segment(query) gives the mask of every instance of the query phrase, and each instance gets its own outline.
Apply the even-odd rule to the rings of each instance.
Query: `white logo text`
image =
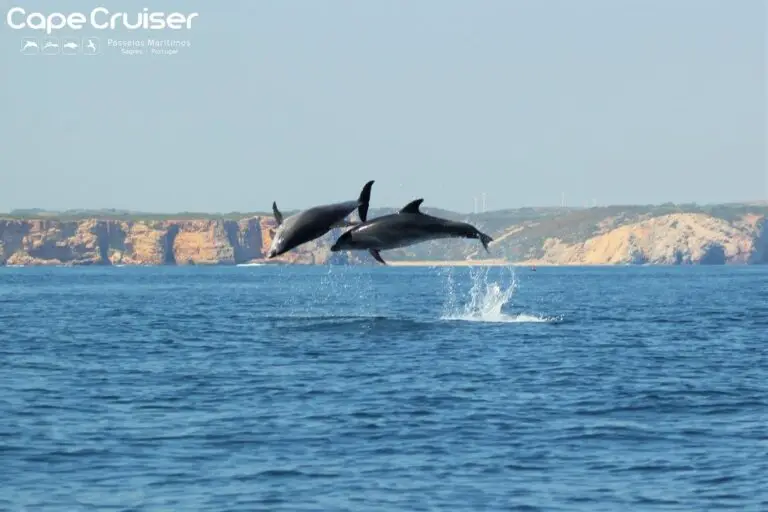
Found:
[[[92,10],[89,15],[78,12],[68,14],[58,13],[45,14],[37,12],[27,13],[22,7],[13,7],[7,12],[6,21],[11,28],[18,30],[26,28],[45,31],[48,35],[57,30],[68,28],[74,30],[81,30],[88,22],[92,28],[100,30],[123,28],[130,30],[158,30],[169,29],[173,30],[192,29],[192,20],[200,15],[197,13],[184,14],[176,12],[166,14],[162,12],[151,12],[145,7],[142,12],[131,14],[124,12],[120,12],[112,14],[105,7],[98,7]]]

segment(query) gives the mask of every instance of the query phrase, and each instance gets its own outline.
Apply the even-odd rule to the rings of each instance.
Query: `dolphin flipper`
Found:
[[[283,222],[283,216],[281,212],[279,210],[276,204],[277,203],[273,201],[273,203],[272,208],[274,217],[277,222],[278,226],[282,224]]]
[[[369,249],[369,253],[371,254],[374,259],[382,264],[387,265],[387,264],[380,255],[380,254],[379,250],[373,249]]]
[[[364,222],[367,220],[367,214],[369,206],[370,199],[372,186],[376,180],[371,180],[365,184],[359,196],[358,201],[358,213],[361,221]]]

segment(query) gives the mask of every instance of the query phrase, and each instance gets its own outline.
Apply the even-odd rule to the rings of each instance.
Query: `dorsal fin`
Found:
[[[414,200],[409,203],[399,210],[399,214],[400,213],[420,214],[419,205],[424,201],[423,197],[418,199]]]
[[[359,206],[358,209],[358,214],[361,221],[364,222],[367,220],[367,214],[368,212],[372,186],[374,183],[374,179],[365,184],[359,196],[358,201]]]
[[[282,224],[283,222],[283,216],[281,212],[279,210],[276,204],[276,202],[273,202],[272,208],[274,217],[277,222],[278,226]]]

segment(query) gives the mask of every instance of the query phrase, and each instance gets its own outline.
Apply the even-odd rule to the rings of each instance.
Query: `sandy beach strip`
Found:
[[[516,264],[513,262],[501,259],[489,259],[487,260],[424,260],[402,261],[388,261],[387,264],[391,266],[416,266],[425,267],[448,266],[511,266]]]

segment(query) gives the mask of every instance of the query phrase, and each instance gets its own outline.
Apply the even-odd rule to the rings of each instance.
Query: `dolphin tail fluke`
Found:
[[[369,253],[371,254],[374,259],[382,264],[387,265],[387,264],[380,255],[379,250],[373,249],[369,249]]]
[[[359,196],[358,201],[358,213],[361,221],[364,222],[367,220],[367,214],[369,206],[370,198],[371,194],[371,190],[375,180],[371,180],[365,184]]]
[[[478,229],[477,233],[480,240],[482,244],[486,251],[486,252],[490,253],[489,248],[489,243],[493,241],[492,237],[486,234],[481,232]]]

